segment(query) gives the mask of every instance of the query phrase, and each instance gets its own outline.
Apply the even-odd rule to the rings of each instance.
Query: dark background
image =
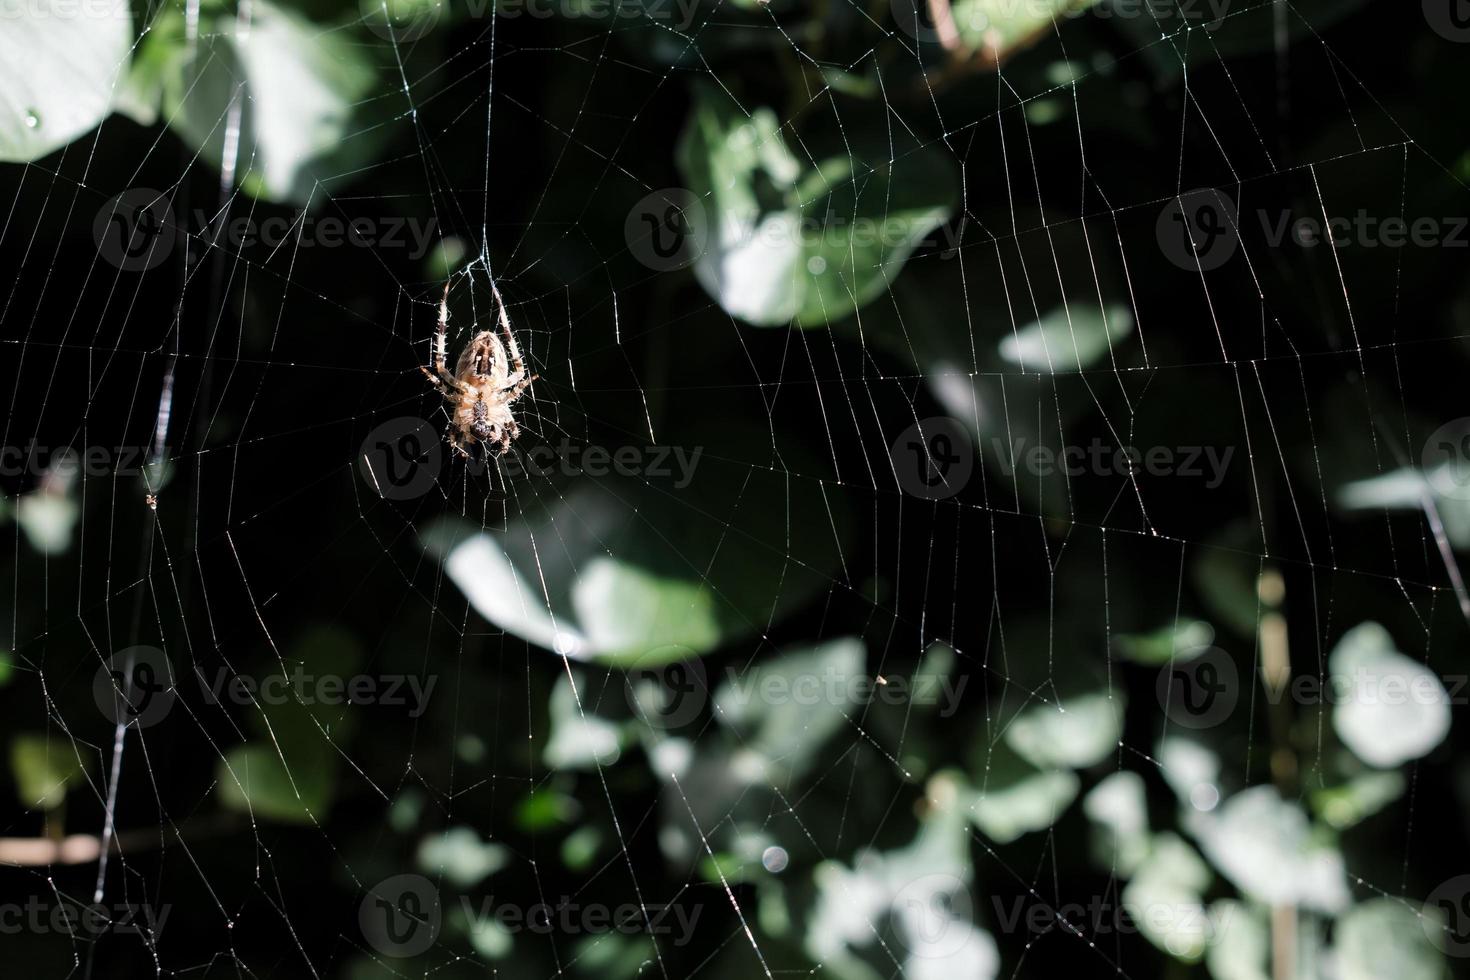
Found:
[[[711,11],[695,57],[670,64],[660,32],[559,19],[501,18],[492,55],[486,22],[455,18],[406,51],[416,116],[391,85],[371,109],[385,119],[380,163],[328,183],[317,215],[427,218],[487,257],[540,381],[527,444],[558,436],[610,444],[644,436],[643,397],[664,442],[701,443],[744,466],[783,468],[768,444],[723,446],[706,434],[717,420],[740,419],[807,454],[789,469],[823,479],[854,530],[829,590],[753,640],[708,657],[711,676],[785,646],[858,633],[875,670],[903,670],[936,637],[954,644],[969,684],[964,709],[925,735],[928,770],[967,765],[999,734],[990,711],[1018,688],[1108,669],[1130,697],[1125,741],[1145,752],[1159,732],[1153,670],[1107,659],[1104,637],[1211,611],[1190,569],[1203,550],[1218,547],[1250,577],[1266,566],[1282,573],[1297,669],[1314,675],[1338,634],[1366,618],[1384,622],[1409,654],[1453,675],[1466,630],[1420,515],[1346,515],[1329,503],[1336,486],[1416,461],[1427,433],[1464,413],[1467,248],[1348,250],[1340,276],[1329,249],[1267,248],[1250,222],[1242,230],[1250,256],[1202,284],[1160,253],[1154,223],[1180,187],[1222,186],[1248,208],[1319,214],[1318,189],[1335,210],[1446,217],[1465,213],[1465,50],[1429,31],[1417,5],[1379,2],[1302,7],[1322,28],[1279,53],[1244,31],[1240,49],[1191,60],[1188,96],[1161,43],[1120,22],[1086,18],[1064,28],[1065,56],[1080,65],[1111,63],[1070,89],[1047,75],[1063,50],[1050,38],[993,72],[975,72],[929,96],[912,54],[846,9],[827,11],[824,59],[845,64],[877,45],[889,101],[817,100],[797,127],[896,121],[949,149],[967,187],[960,257],[924,248],[863,315],[809,331],[751,328],[725,314],[688,272],[654,274],[627,253],[623,218],[648,191],[681,183],[673,155],[695,83],[715,78],[747,106],[793,104],[792,44],[770,26],[815,24],[811,10]],[[188,682],[168,719],[127,744],[116,818],[130,850],[109,872],[108,896],[171,906],[156,958],[133,937],[106,936],[95,948],[54,935],[5,937],[15,976],[63,976],[96,956],[95,976],[348,974],[364,967],[356,915],[364,884],[410,867],[417,838],[449,824],[471,824],[519,857],[484,887],[500,896],[570,895],[615,906],[635,900],[625,862],[606,846],[590,870],[564,866],[561,841],[584,824],[610,835],[609,794],[647,899],[700,905],[700,942],[664,950],[669,975],[753,976],[758,969],[722,889],[659,856],[660,785],[630,750],[605,775],[548,771],[539,757],[560,660],[480,620],[416,538],[429,520],[450,513],[493,528],[517,518],[523,497],[461,467],[445,467],[431,494],[403,503],[377,499],[354,464],[373,426],[408,413],[443,421],[420,375],[443,278],[399,249],[210,249],[197,234],[145,275],[99,261],[91,224],[108,198],[131,187],[166,189],[178,215],[219,206],[218,176],[166,131],[111,118],[96,138],[30,165],[0,168],[0,266],[16,273],[0,292],[0,373],[10,389],[5,444],[146,446],[165,374],[174,364],[173,474],[154,515],[131,478],[91,477],[81,485],[82,520],[67,552],[43,557],[12,527],[3,598],[14,667],[0,697],[8,730],[43,733],[90,768],[63,811],[66,832],[96,833],[113,731],[90,695],[99,661],[133,642],[167,646],[178,665],[265,672],[321,623],[358,645],[365,670],[437,673],[438,697],[420,720],[378,705],[359,709],[318,827],[252,820],[217,803],[217,759],[248,728],[247,711],[208,705]],[[888,472],[888,443],[914,419],[938,415],[921,338],[980,349],[980,372],[1005,368],[989,353],[1011,329],[1007,287],[1023,323],[1033,302],[1133,305],[1141,328],[1121,350],[1126,371],[1004,379],[1012,410],[1052,424],[1061,406],[1072,443],[1126,428],[1131,444],[1235,446],[1237,463],[1218,489],[1188,478],[1145,481],[1147,517],[1121,480],[1086,477],[1044,502],[987,468],[952,502],[906,497]],[[1468,858],[1460,726],[1413,772],[1410,794],[1344,836],[1349,870],[1391,894],[1421,897]],[[849,732],[822,751],[863,776],[821,784],[795,808],[832,857],[910,840],[921,792]],[[1108,892],[1108,874],[1088,858],[1086,817],[1074,805],[1050,833],[974,850],[980,922],[1039,878],[1060,898]],[[1084,942],[998,934],[1005,976],[1091,975],[1104,966]],[[1242,717],[1218,736],[1232,786],[1267,780],[1264,724]],[[90,896],[91,866],[0,870],[3,894]],[[1131,935],[1107,950],[1134,977],[1197,976]],[[505,976],[543,976],[573,945],[555,937],[521,938]],[[1084,789],[1120,766],[1144,773],[1160,826],[1170,821],[1170,793],[1145,760],[1127,752],[1083,777]],[[1339,748],[1305,716],[1296,744],[1305,778]],[[7,794],[0,803],[0,835],[38,836],[43,820]],[[761,937],[771,967],[807,969],[797,944]],[[618,675],[591,670],[587,699],[622,701]],[[424,804],[409,833],[384,817],[405,796]],[[1249,670],[1254,641],[1220,626],[1221,643]],[[569,801],[557,820],[527,816],[535,792]],[[293,213],[232,192],[229,213]],[[1060,111],[1058,121],[1027,125],[1017,98]],[[797,908],[810,862],[783,879]],[[1179,135],[1182,115],[1204,112],[1210,127]],[[470,957],[434,975],[488,973]],[[491,75],[493,122],[487,168],[484,119]],[[1239,15],[1254,30],[1270,21],[1266,7]],[[4,482],[10,498],[35,488],[24,476]],[[748,918],[757,889],[735,885]],[[482,270],[466,289],[487,304]]]

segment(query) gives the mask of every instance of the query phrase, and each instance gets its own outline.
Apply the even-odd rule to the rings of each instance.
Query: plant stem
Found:
[[[1295,794],[1299,765],[1291,742],[1292,706],[1286,694],[1291,681],[1291,662],[1286,619],[1280,611],[1285,595],[1284,583],[1279,572],[1272,569],[1263,572],[1258,581],[1258,595],[1262,610],[1259,627],[1260,673],[1268,698],[1268,709],[1271,750],[1269,764],[1273,782],[1280,793],[1288,798]],[[1297,956],[1298,914],[1294,903],[1274,905],[1271,910],[1271,952],[1273,980],[1293,980]]]

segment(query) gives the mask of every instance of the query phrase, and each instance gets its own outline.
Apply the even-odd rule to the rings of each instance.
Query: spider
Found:
[[[445,437],[453,449],[466,458],[471,455],[465,446],[481,442],[498,455],[506,452],[520,433],[511,407],[540,375],[528,376],[510,325],[504,302],[492,280],[491,286],[497,306],[499,323],[505,342],[491,330],[479,331],[460,355],[452,374],[447,370],[448,282],[441,300],[433,353],[433,370],[421,365],[420,369],[447,401],[450,420]]]

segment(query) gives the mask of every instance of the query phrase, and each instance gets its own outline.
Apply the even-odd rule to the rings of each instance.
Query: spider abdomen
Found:
[[[491,435],[491,428],[488,407],[484,401],[477,399],[472,406],[470,429],[477,438],[483,441],[489,439]]]

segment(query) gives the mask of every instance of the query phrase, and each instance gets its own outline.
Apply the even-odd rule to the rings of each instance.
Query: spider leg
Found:
[[[420,369],[423,374],[435,387],[439,394],[448,400],[453,400],[457,393],[463,393],[473,391],[473,386],[450,375],[437,376],[426,367],[421,365]]]
[[[449,373],[447,367],[447,336],[448,314],[447,303],[452,277],[446,283],[439,307],[438,325],[435,337],[433,356],[434,371],[442,377],[452,377]]]
[[[506,349],[498,337],[491,334],[488,337],[490,352],[490,363],[484,373],[488,378],[504,378],[510,371]],[[505,387],[502,382],[499,387]]]
[[[432,344],[431,358],[432,368],[420,366],[421,370],[443,397],[449,398],[453,393],[467,391],[467,386],[450,373],[447,366],[447,332],[448,316],[447,301],[451,282],[447,280],[439,308],[438,325]]]
[[[453,450],[462,457],[467,459],[472,458],[471,454],[464,446],[458,433],[451,430],[447,434],[447,440]]]
[[[501,434],[497,455],[501,455],[510,451],[511,446],[513,442],[519,435],[519,427],[512,418]]]
[[[433,384],[440,394],[446,397],[450,397],[451,391],[443,379],[435,374],[427,367],[420,365],[419,368],[426,378]]]
[[[524,363],[511,327],[505,303],[492,277],[490,283],[497,307],[499,324],[506,340],[510,358],[511,374],[524,376],[525,372]]]

